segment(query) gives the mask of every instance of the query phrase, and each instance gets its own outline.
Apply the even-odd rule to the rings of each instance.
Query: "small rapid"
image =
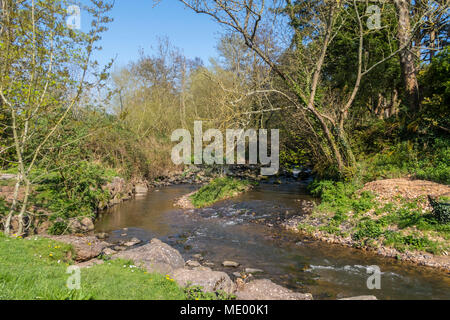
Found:
[[[450,299],[450,279],[448,274],[438,271],[368,254],[363,251],[309,240],[297,235],[278,228],[275,222],[293,215],[302,214],[301,200],[313,200],[306,194],[305,183],[293,182],[285,184],[262,183],[250,191],[235,198],[217,203],[213,207],[191,210],[184,210],[173,207],[175,199],[194,190],[195,186],[187,185],[170,186],[155,190],[145,196],[118,205],[101,214],[96,224],[96,232],[108,232],[110,242],[117,243],[136,237],[145,243],[156,237],[179,250],[187,261],[199,253],[203,258],[203,263],[216,270],[222,270],[234,277],[233,273],[241,271],[246,268],[256,268],[265,271],[252,275],[256,278],[267,278],[281,285],[300,292],[311,292],[315,299],[333,299],[361,295],[375,295],[379,299]],[[372,266],[379,266],[381,273],[381,289],[371,289],[367,288],[367,281],[372,273]],[[231,260],[240,263],[239,268],[224,268],[221,263],[225,260]]]

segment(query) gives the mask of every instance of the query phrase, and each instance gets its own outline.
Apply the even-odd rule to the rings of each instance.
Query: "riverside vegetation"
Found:
[[[233,297],[222,293],[206,293],[196,287],[183,288],[176,284],[170,277],[155,273],[149,273],[145,270],[134,265],[133,261],[120,259],[110,260],[105,256],[105,264],[81,269],[82,290],[69,290],[66,285],[69,276],[66,272],[68,265],[75,265],[73,260],[74,252],[71,245],[39,237],[33,237],[24,239],[7,237],[0,233],[0,299],[23,300],[118,300],[195,300],[228,299]]]
[[[399,253],[411,250],[446,257],[449,239],[448,194],[431,200],[427,195],[412,200],[404,196],[384,202],[368,190],[359,191],[367,182],[392,178],[422,179],[446,185],[450,184],[450,60],[448,42],[448,3],[444,1],[393,1],[382,5],[380,18],[381,28],[368,28],[367,3],[352,0],[332,1],[297,0],[268,3],[261,1],[178,1],[195,13],[206,13],[218,23],[228,27],[218,41],[216,58],[206,65],[199,58],[189,59],[167,39],[161,39],[153,52],[142,52],[139,59],[113,71],[114,61],[102,66],[92,58],[101,46],[101,38],[111,23],[112,1],[88,0],[82,9],[93,20],[89,30],[73,30],[67,27],[65,1],[24,1],[2,0],[0,16],[0,226],[3,232],[0,243],[18,246],[10,253],[1,249],[2,260],[23,264],[29,258],[61,273],[64,268],[51,259],[36,260],[32,252],[45,257],[45,239],[42,246],[31,246],[32,241],[13,238],[31,236],[39,230],[53,234],[71,233],[70,221],[87,219],[94,220],[100,207],[112,199],[105,186],[118,177],[130,183],[159,183],[174,175],[183,177],[189,169],[171,163],[171,133],[180,127],[192,131],[194,121],[203,119],[205,129],[217,128],[224,132],[229,128],[280,129],[280,166],[288,170],[294,166],[310,168],[315,180],[309,190],[323,201],[299,226],[305,232],[319,231],[349,239],[352,245],[395,248]],[[203,187],[190,199],[195,206],[202,207],[246,190],[250,182],[222,177]],[[0,284],[10,298],[19,298],[29,284],[24,277],[2,268]],[[63,292],[51,286],[56,283],[50,281],[46,292],[29,291],[35,296],[67,298]],[[155,288],[155,298],[164,287],[170,297],[180,297],[183,293],[163,280]],[[113,264],[92,268],[92,277],[103,268],[114,274],[120,266]],[[85,297],[119,297],[111,292],[103,296],[94,287]],[[51,273],[42,273],[44,279]]]
[[[349,237],[353,240],[355,245],[368,246],[376,246],[380,245],[391,246],[400,251],[410,250],[415,251],[424,251],[438,255],[448,252],[450,241],[450,226],[448,222],[449,214],[448,207],[439,208],[437,204],[431,209],[425,210],[428,205],[428,201],[425,197],[409,200],[398,197],[392,202],[379,202],[371,191],[355,192],[359,189],[355,185],[322,181],[311,186],[313,194],[320,196],[322,201],[313,214],[308,217],[309,222],[305,221],[299,224],[300,229],[309,232],[317,230],[343,237]],[[442,197],[435,202],[448,202],[449,197]]]
[[[218,201],[226,199],[232,197],[236,196],[241,193],[246,191],[250,188],[251,184],[248,180],[242,180],[231,178],[225,177],[223,178],[216,178],[206,185],[202,187],[196,192],[189,197],[194,207],[199,208],[210,205]]]

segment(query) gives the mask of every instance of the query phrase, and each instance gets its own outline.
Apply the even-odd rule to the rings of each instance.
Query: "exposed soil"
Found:
[[[387,201],[394,202],[399,197],[406,199],[415,199],[421,197],[427,197],[428,195],[432,197],[450,196],[450,186],[423,180],[416,180],[404,178],[400,178],[396,179],[390,179],[373,181],[366,184],[361,191],[372,191],[377,195],[377,199]]]

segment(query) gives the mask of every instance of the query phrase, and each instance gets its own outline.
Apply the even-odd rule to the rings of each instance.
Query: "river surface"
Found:
[[[450,274],[424,267],[418,267],[391,259],[383,258],[354,249],[308,240],[298,235],[264,224],[258,224],[258,219],[271,218],[301,213],[299,201],[303,199],[310,199],[305,190],[305,184],[293,183],[278,185],[266,183],[234,199],[220,202],[209,208],[192,210],[183,210],[173,207],[174,199],[195,190],[195,186],[185,185],[163,187],[152,192],[147,195],[116,206],[101,214],[96,225],[96,231],[109,233],[109,241],[113,243],[137,237],[146,243],[156,237],[179,250],[186,260],[192,259],[193,254],[202,254],[205,262],[214,263],[212,269],[225,271],[234,279],[232,273],[248,267],[262,269],[263,273],[254,275],[254,278],[267,278],[279,284],[299,292],[311,292],[315,299],[333,299],[361,295],[375,295],[379,299],[450,299]],[[372,275],[370,266],[379,266],[381,273],[381,288],[369,290],[367,286],[368,278]],[[225,268],[220,265],[225,260],[232,260],[242,264],[237,268]]]

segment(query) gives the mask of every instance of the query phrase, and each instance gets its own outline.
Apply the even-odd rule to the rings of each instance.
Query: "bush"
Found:
[[[429,201],[433,209],[432,214],[433,212],[433,215],[436,219],[438,221],[441,223],[445,224],[450,222],[450,203],[446,203],[434,200],[430,197],[429,196]]]
[[[86,162],[83,162],[78,165],[64,168],[60,172],[48,175],[43,179],[36,189],[38,193],[33,196],[32,202],[37,205],[47,209],[54,214],[53,218],[57,217],[66,218],[81,216],[92,216],[95,212],[98,206],[101,201],[107,201],[109,197],[109,192],[101,187],[108,182],[106,178],[107,174],[106,170],[94,164]],[[54,227],[56,231],[62,228],[60,225]]]
[[[367,238],[372,239],[376,239],[380,237],[383,233],[384,232],[383,227],[381,224],[376,221],[372,220],[362,220],[358,225],[356,231],[353,235],[353,239],[356,240],[361,240]]]

